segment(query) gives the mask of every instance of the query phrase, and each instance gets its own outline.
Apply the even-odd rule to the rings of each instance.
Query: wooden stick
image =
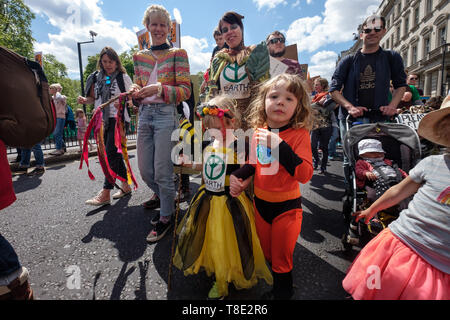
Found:
[[[178,218],[180,210],[181,191],[182,183],[181,181],[182,177],[182,167],[180,167],[179,176],[178,174],[179,181],[177,201],[176,211],[174,225],[172,244],[170,262],[169,266],[168,281],[168,292],[170,292],[171,288],[171,281],[173,264],[173,260],[175,252],[176,236],[178,222]]]

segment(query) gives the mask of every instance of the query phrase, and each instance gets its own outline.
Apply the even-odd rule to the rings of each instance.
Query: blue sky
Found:
[[[377,9],[382,0],[229,0],[225,1],[205,0],[196,1],[170,0],[155,2],[136,0],[130,1],[113,0],[23,0],[37,15],[32,25],[36,51],[53,54],[68,67],[70,77],[75,79],[79,78],[77,42],[90,40],[89,29],[99,33],[93,44],[82,45],[83,65],[87,63],[87,56],[96,54],[106,45],[112,46],[119,54],[137,44],[136,31],[143,29],[142,20],[146,8],[152,3],[164,5],[174,19],[174,10],[179,10],[181,18],[181,46],[188,51],[192,73],[206,70],[215,44],[212,33],[222,15],[227,11],[235,11],[244,16],[244,37],[246,45],[256,44],[264,40],[269,33],[275,30],[281,30],[286,36],[288,45],[297,43],[300,63],[308,64],[311,76],[321,75],[330,79],[339,53],[353,45],[353,33],[364,18]]]

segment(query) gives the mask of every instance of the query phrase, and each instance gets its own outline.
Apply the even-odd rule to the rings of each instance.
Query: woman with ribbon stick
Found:
[[[113,195],[113,200],[132,194],[130,185],[133,181],[136,189],[137,185],[130,167],[126,147],[126,140],[124,126],[124,122],[130,122],[130,118],[126,108],[123,108],[123,104],[115,107],[113,102],[122,96],[122,101],[133,83],[121,63],[117,53],[110,47],[104,47],[101,52],[97,65],[97,70],[89,76],[86,82],[87,97],[78,97],[78,104],[95,104],[95,111],[86,132],[80,167],[81,168],[84,160],[89,167],[87,141],[93,129],[97,143],[99,160],[105,175],[103,189],[93,198],[85,202],[89,205],[100,206],[111,204],[110,193],[116,185],[119,191]],[[115,183],[116,179],[121,180],[121,188]],[[90,178],[94,179],[93,174],[89,171]]]

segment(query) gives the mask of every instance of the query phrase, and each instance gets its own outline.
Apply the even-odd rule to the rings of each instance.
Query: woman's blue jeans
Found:
[[[171,141],[172,132],[177,128],[176,115],[176,106],[168,104],[153,104],[151,105],[141,105],[139,112],[139,118],[137,144],[137,149],[138,165],[142,179],[153,191],[157,195],[160,200],[160,212],[161,216],[168,217],[172,215],[174,209],[175,187],[173,177],[173,165],[171,157],[172,149],[175,143]]]
[[[64,148],[63,134],[65,122],[65,119],[63,118],[57,118],[56,121],[56,125],[53,134],[55,142],[56,148],[58,150],[60,150]]]
[[[30,164],[31,152],[32,150],[36,161],[36,167],[44,167],[44,157],[40,142],[32,147],[32,149],[21,149],[21,157],[20,166],[23,167],[30,167]]]
[[[0,278],[7,276],[21,267],[18,257],[16,253],[10,243],[0,234]]]

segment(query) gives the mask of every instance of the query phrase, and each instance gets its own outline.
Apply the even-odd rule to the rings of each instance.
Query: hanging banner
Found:
[[[172,43],[174,47],[179,48],[181,48],[180,33],[180,25],[175,21],[177,20],[172,20],[172,26],[171,31],[168,36],[168,40]]]
[[[136,33],[137,35],[139,45],[139,49],[142,50],[151,48],[150,47],[150,38],[149,33],[147,29],[142,29]]]
[[[34,57],[36,62],[38,62],[43,69],[43,56],[42,54],[44,53],[40,52],[35,52],[35,56]]]

